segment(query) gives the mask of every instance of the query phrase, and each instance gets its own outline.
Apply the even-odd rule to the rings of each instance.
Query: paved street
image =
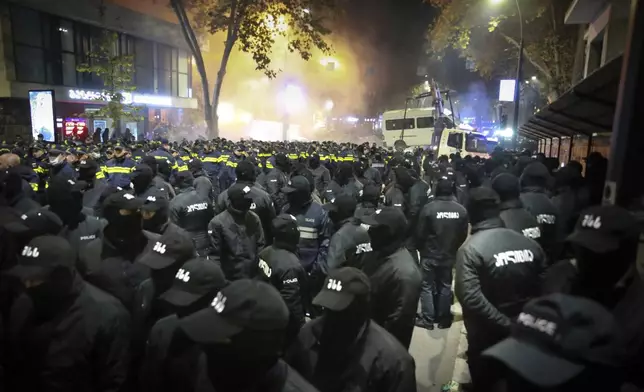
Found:
[[[453,311],[456,320],[448,331],[437,329],[430,331],[415,327],[410,351],[416,362],[416,376],[418,387],[418,392],[439,392],[443,385],[451,381],[462,383],[469,381],[467,368],[463,355],[466,345],[466,337],[460,315],[460,305],[454,304]]]

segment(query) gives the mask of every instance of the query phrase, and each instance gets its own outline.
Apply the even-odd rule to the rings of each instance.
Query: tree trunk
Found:
[[[235,42],[229,37],[226,42],[224,52],[221,61],[219,71],[218,71],[213,93],[212,107],[211,111],[212,115],[214,131],[217,136],[219,135],[219,124],[218,122],[219,118],[217,112],[219,102],[224,79],[226,72],[228,62]]]
[[[172,0],[171,4],[179,21],[184,38],[189,46],[193,55],[201,80],[203,95],[204,116],[207,127],[207,134],[211,137],[217,137],[218,133],[216,126],[216,121],[213,121],[213,112],[209,92],[210,88],[203,58],[196,36],[185,11],[181,0]]]

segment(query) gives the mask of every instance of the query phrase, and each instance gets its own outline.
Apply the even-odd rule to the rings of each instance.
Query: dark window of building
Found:
[[[154,76],[155,78],[154,46],[152,42],[140,39],[135,39],[134,42],[135,70],[135,77],[137,90],[142,93],[154,93],[155,89]]]
[[[157,93],[163,95],[172,95],[172,54],[173,50],[171,47],[160,44],[157,44],[157,60],[156,65],[157,69]]]
[[[190,78],[191,62],[191,58],[186,51],[180,50],[178,52],[178,97],[190,97]]]
[[[462,133],[458,133],[452,132],[453,133],[449,133],[447,143],[448,146],[453,148],[462,149],[463,147],[463,135]]]
[[[28,47],[30,46],[15,45],[15,59],[16,75],[18,80],[24,82],[29,82],[44,83],[46,78],[44,64],[44,51],[40,48]]]
[[[16,44],[23,44],[35,47],[41,47],[43,41],[41,27],[42,26],[40,15],[37,11],[21,7],[12,7],[11,11],[13,34],[13,39]]]

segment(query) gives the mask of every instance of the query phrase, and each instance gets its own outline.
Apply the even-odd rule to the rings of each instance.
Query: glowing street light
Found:
[[[327,111],[331,111],[334,107],[334,102],[330,99],[325,102],[325,110]]]
[[[325,57],[320,60],[320,64],[324,67],[325,67],[329,70],[332,71],[336,70],[339,66],[337,59],[329,57]]]
[[[532,76],[531,80],[536,82],[537,80],[537,76]]]
[[[504,0],[490,0],[490,1],[493,5],[497,5],[503,3]]]
[[[306,8],[301,11],[305,12],[303,13],[310,14],[310,10],[307,8]]]

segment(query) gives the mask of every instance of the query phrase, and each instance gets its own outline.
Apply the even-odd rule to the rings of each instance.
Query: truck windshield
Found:
[[[480,135],[472,134],[468,134],[466,137],[466,141],[465,150],[469,152],[482,153],[487,153],[487,140],[484,136]]]

